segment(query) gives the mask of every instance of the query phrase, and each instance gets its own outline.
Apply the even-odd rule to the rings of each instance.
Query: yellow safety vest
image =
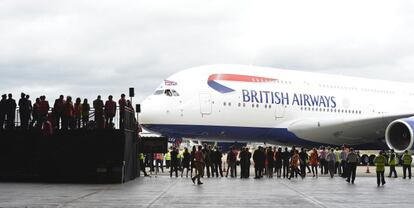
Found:
[[[408,153],[404,153],[402,160],[403,158],[403,165],[411,165],[412,161],[412,158],[410,154]]]
[[[377,156],[374,160],[374,162],[376,166],[376,170],[377,172],[381,172],[385,170],[385,160],[386,160],[384,156],[382,155]]]

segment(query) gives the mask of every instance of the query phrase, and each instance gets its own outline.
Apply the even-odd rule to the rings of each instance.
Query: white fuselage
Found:
[[[386,127],[392,121],[387,119],[389,115],[404,115],[414,112],[414,84],[351,77],[253,66],[229,65],[213,65],[193,68],[179,72],[166,79],[157,90],[155,94],[150,96],[142,102],[141,108],[140,123],[146,128],[167,136],[234,141],[258,141],[274,143],[303,144],[325,144],[340,145],[345,143],[359,145],[374,143],[380,146],[385,144],[383,140]],[[384,122],[363,122],[370,119],[380,119]],[[176,91],[169,96],[164,91]]]

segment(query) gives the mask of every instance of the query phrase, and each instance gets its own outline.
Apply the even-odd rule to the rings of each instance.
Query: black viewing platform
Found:
[[[37,129],[25,130],[20,130],[3,131],[0,132],[0,181],[30,181],[53,182],[108,183],[122,183],[129,180],[132,180],[138,176],[137,149],[137,132],[125,129],[87,129],[65,130],[57,130],[50,136],[44,136],[41,131]]]

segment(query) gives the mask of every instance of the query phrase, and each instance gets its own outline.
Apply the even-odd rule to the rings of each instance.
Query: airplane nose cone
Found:
[[[151,108],[148,107],[150,102],[150,99],[148,98],[141,102],[141,112],[139,114],[138,120],[139,124],[146,126],[145,125],[145,124],[149,124],[152,119],[151,118],[155,115],[150,115],[154,113],[149,112],[151,111]]]
[[[162,119],[163,117],[161,116],[163,111],[162,101],[161,99],[160,101],[158,97],[155,97],[151,96],[147,98],[142,102],[141,103],[141,111],[138,117],[139,124],[143,127],[148,130],[154,130],[154,125],[161,123],[162,123]]]

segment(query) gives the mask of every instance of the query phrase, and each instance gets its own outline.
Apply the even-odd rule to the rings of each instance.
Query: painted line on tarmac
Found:
[[[165,189],[155,198],[149,203],[147,207],[149,207],[147,208],[151,207],[161,198],[172,188],[178,183],[178,180],[174,180],[174,182],[172,183]]]
[[[284,182],[280,182],[280,184],[284,185],[284,186],[300,195],[301,196],[306,200],[315,205],[319,207],[326,208],[328,208],[328,206],[324,205],[325,204],[311,196],[297,190],[292,187]]]

